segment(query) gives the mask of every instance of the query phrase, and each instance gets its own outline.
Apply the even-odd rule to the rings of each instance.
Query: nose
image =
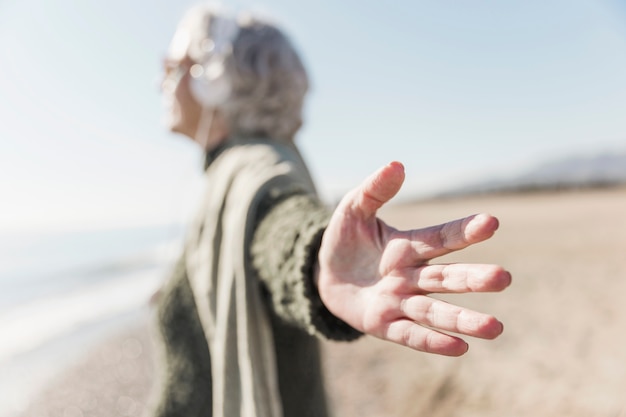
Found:
[[[178,86],[178,85],[186,73],[180,68],[173,71],[168,72],[164,72],[158,81],[158,84],[162,93],[173,94]]]
[[[171,78],[173,77],[164,76],[160,76],[161,79],[156,82],[158,82],[158,86],[161,92],[164,93],[170,94],[174,93],[174,92],[176,88],[176,82]]]

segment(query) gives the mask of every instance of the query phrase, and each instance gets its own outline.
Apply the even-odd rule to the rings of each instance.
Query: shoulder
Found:
[[[208,175],[221,178],[232,178],[229,182],[233,186],[239,183],[250,185],[259,190],[273,188],[290,188],[296,187],[307,192],[315,194],[315,187],[307,167],[297,148],[294,144],[264,139],[237,139],[231,141],[228,146],[211,165],[207,171]]]
[[[284,162],[303,163],[297,148],[294,144],[277,141],[269,139],[232,139],[224,150],[220,155],[219,159],[226,160],[235,160],[239,161],[240,165],[269,165]]]

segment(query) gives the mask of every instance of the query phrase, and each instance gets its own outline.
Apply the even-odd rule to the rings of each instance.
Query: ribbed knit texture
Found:
[[[361,334],[328,311],[322,302],[312,279],[313,271],[322,236],[331,214],[314,196],[293,192],[281,196],[270,193],[264,200],[261,209],[269,211],[256,229],[251,250],[253,264],[261,279],[268,289],[272,305],[277,315],[287,322],[304,329],[308,334],[322,336],[328,339],[348,341],[358,338]]]

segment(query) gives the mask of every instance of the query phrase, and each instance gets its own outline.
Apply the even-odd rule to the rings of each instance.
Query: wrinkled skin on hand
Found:
[[[438,264],[432,262],[435,258],[490,238],[498,228],[498,220],[489,214],[480,214],[423,229],[400,231],[389,226],[376,217],[377,210],[398,192],[404,180],[404,167],[399,162],[394,162],[377,171],[358,187],[346,195],[336,209],[324,234],[318,257],[317,284],[322,301],[331,312],[355,328],[365,333],[421,351],[451,356],[460,356],[468,350],[468,344],[461,338],[448,333],[491,339],[501,334],[503,326],[495,317],[431,298],[428,294],[439,293],[493,292],[502,290],[510,284],[512,276],[500,266],[485,264]]]

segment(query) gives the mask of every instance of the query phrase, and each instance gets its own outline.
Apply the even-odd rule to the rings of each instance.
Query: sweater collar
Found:
[[[295,145],[290,142],[277,141],[271,138],[264,136],[253,136],[249,137],[236,136],[227,138],[216,147],[206,152],[205,151],[204,166],[205,172],[208,168],[219,155],[228,148],[242,144],[263,142],[268,143],[281,143],[288,146],[294,147]]]

